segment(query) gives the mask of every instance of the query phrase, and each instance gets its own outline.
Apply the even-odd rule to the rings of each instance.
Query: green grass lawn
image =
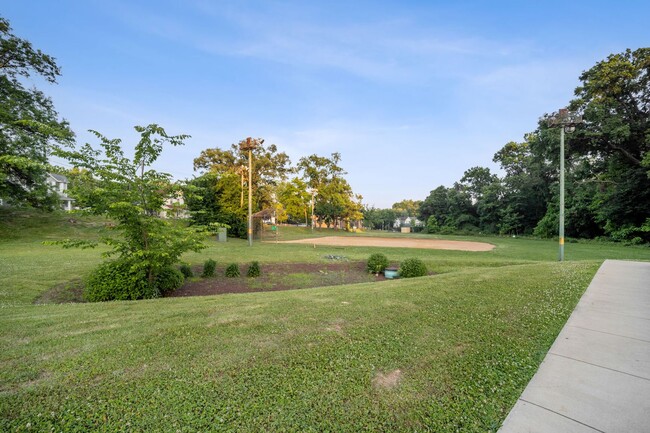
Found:
[[[52,286],[84,275],[102,259],[96,250],[66,250],[41,244],[42,240],[76,236],[93,237],[103,221],[92,220],[69,223],[65,217],[33,217],[22,222],[4,213],[0,230],[0,345],[0,431],[443,431],[496,431],[529,380],[604,258],[650,260],[650,249],[605,243],[566,244],[567,263],[556,263],[557,249],[555,242],[513,238],[477,238],[497,245],[493,251],[480,253],[425,250],[320,247],[257,243],[250,249],[245,241],[213,242],[200,254],[188,254],[184,260],[197,265],[210,257],[222,264],[236,262],[324,262],[328,253],[359,261],[380,250],[394,262],[417,256],[440,275],[415,279],[291,291],[91,304],[34,305],[33,300]],[[310,234],[305,229],[284,229],[294,238]]]

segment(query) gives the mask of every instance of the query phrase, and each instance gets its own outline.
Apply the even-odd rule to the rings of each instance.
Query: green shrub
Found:
[[[255,261],[253,261],[250,265],[247,272],[247,276],[253,278],[260,277],[261,273],[259,262]]]
[[[399,272],[400,277],[405,278],[419,277],[427,275],[428,272],[426,266],[420,259],[415,258],[411,258],[405,260],[402,262],[398,272]]]
[[[367,264],[367,269],[369,273],[379,273],[384,271],[389,264],[387,257],[383,254],[379,253],[373,253],[369,258]]]
[[[240,272],[238,264],[234,263],[228,265],[225,272],[225,276],[231,278],[239,277],[240,276]]]
[[[209,259],[204,262],[203,271],[201,276],[204,277],[212,277],[215,275],[216,263],[213,259]]]
[[[161,296],[174,291],[182,286],[184,282],[185,278],[182,272],[175,268],[170,266],[165,268],[160,271],[156,277],[155,284]]]
[[[182,264],[180,267],[180,271],[183,275],[185,278],[189,278],[193,277],[193,273],[190,266],[186,264]]]
[[[432,234],[439,233],[441,228],[436,217],[437,216],[432,215],[427,219],[426,226],[426,232]]]
[[[115,300],[132,300],[158,297],[160,294],[155,285],[150,285],[145,272],[141,271],[134,271],[134,267],[132,263],[122,260],[105,262],[95,269],[87,279],[84,291],[84,298],[91,302]]]

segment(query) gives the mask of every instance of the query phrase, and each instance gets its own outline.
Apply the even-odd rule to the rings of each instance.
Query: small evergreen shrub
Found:
[[[225,276],[231,278],[235,278],[240,276],[240,272],[238,264],[234,263],[228,265],[225,272]]]
[[[93,271],[86,281],[84,292],[84,298],[90,302],[96,302],[114,300],[130,300],[152,298],[159,296],[159,292],[155,286],[149,284],[146,274],[141,271],[134,271],[132,263],[122,260],[116,260],[103,263]]]
[[[161,270],[157,276],[155,281],[156,287],[161,295],[163,295],[174,291],[182,286],[184,282],[185,278],[182,272],[175,268],[170,266],[165,268]]]
[[[212,277],[215,275],[216,263],[213,259],[209,259],[204,262],[203,271],[201,276],[205,278],[206,277]]]
[[[189,278],[193,277],[193,273],[190,266],[186,264],[182,264],[180,267],[180,271],[183,275],[185,278]]]
[[[384,271],[389,264],[387,257],[383,254],[379,253],[373,253],[369,258],[367,264],[367,269],[369,273],[380,273]]]
[[[405,278],[419,277],[427,275],[427,270],[426,265],[419,259],[415,258],[411,258],[403,261],[399,269],[399,273],[400,277]]]
[[[255,261],[253,261],[250,265],[247,272],[247,276],[253,278],[260,277],[261,273],[259,262]]]

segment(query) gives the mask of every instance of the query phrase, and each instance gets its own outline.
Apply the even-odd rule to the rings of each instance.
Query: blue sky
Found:
[[[70,122],[80,142],[97,143],[85,130],[93,129],[131,145],[137,138],[132,126],[157,122],[173,134],[191,134],[185,147],[167,149],[156,167],[181,179],[194,176],[192,161],[204,148],[228,146],[248,136],[262,137],[287,152],[295,163],[301,155],[341,153],[348,180],[366,204],[385,208],[402,199],[424,199],[433,188],[459,180],[467,168],[479,165],[497,169],[491,158],[506,142],[520,139],[535,128],[538,117],[568,104],[582,72],[610,54],[650,45],[650,1],[546,1],[542,2],[506,1],[333,1],[321,2],[169,0],[151,1],[58,1],[2,0],[2,14],[10,21],[15,33],[56,58],[64,73],[55,87],[33,78],[32,83],[52,97],[58,112]]]

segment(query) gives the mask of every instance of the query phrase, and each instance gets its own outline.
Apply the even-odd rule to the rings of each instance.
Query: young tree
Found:
[[[39,75],[50,83],[55,83],[60,71],[53,58],[32,47],[31,43],[14,35],[8,21],[0,16],[0,198],[19,205],[25,204],[35,207],[50,209],[57,203],[58,198],[50,192],[45,182],[47,173],[48,155],[59,146],[71,146],[74,136],[66,120],[59,120],[51,99],[35,88],[26,89],[20,79],[29,77],[33,74]]]
[[[121,293],[114,298],[129,298],[154,297],[160,294],[163,276],[169,275],[169,267],[176,263],[185,251],[198,251],[204,247],[200,233],[159,217],[164,200],[180,191],[180,186],[172,182],[171,175],[148,168],[159,156],[165,144],[176,146],[182,145],[186,135],[170,136],[158,125],[152,124],[145,127],[139,126],[134,127],[141,137],[135,148],[135,154],[132,160],[125,156],[119,139],[109,139],[97,132],[91,131],[100,139],[102,150],[96,150],[88,143],[79,150],[56,152],[75,166],[92,174],[93,182],[81,182],[70,192],[87,207],[86,212],[97,215],[104,215],[115,222],[114,234],[101,238],[100,242],[111,247],[105,256],[116,256],[117,260],[99,268],[100,273],[123,279],[140,290],[125,294]],[[59,243],[66,247],[92,247],[97,243],[67,240]]]

